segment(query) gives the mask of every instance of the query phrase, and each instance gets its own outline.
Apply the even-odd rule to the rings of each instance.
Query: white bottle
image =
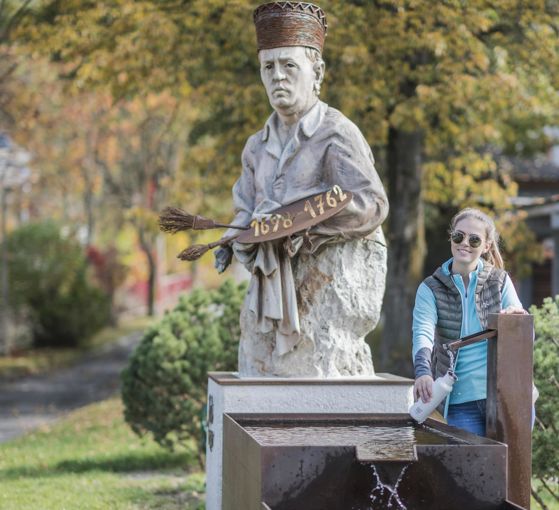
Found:
[[[445,375],[438,378],[434,381],[432,388],[432,396],[430,401],[426,403],[419,398],[409,409],[409,413],[414,420],[421,424],[427,419],[436,408],[452,390],[453,385],[457,378],[455,374],[450,369]]]

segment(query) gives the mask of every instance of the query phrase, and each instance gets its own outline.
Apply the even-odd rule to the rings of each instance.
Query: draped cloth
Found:
[[[261,333],[268,333],[276,329],[276,350],[281,355],[293,349],[298,342],[300,330],[299,317],[291,261],[281,242],[267,242],[259,244],[256,248],[256,254],[252,267],[252,276],[247,294],[246,306],[254,313]],[[241,259],[240,251],[237,244],[236,256]]]

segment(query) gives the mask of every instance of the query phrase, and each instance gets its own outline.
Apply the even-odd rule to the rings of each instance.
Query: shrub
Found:
[[[534,306],[529,310],[534,316],[535,321],[536,339],[534,349],[534,379],[540,395],[536,405],[536,423],[533,433],[533,475],[557,500],[557,478],[559,471],[559,457],[557,453],[559,449],[559,383],[558,379],[559,357],[559,295],[554,298],[546,298],[540,309]]]
[[[34,343],[37,347],[52,346],[76,346],[108,323],[110,307],[107,297],[101,290],[91,285],[87,277],[87,262],[81,246],[73,239],[65,237],[61,234],[60,228],[52,221],[28,224],[12,232],[7,239],[7,248],[9,256],[10,304],[17,311],[26,309],[32,323]]]
[[[147,331],[122,375],[122,395],[125,408],[125,418],[134,432],[140,435],[150,432],[160,445],[172,449],[177,446],[184,446],[192,438],[199,437],[202,431],[207,389],[207,374],[209,370],[224,371],[236,369],[238,341],[240,336],[239,315],[246,288],[245,284],[237,285],[231,281],[226,281],[218,290],[196,290],[189,294],[181,297],[176,308],[165,315],[160,322]],[[199,458],[203,465],[203,453],[200,447]]]

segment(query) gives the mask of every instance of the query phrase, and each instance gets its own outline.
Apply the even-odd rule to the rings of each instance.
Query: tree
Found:
[[[188,115],[180,115],[181,123],[176,123],[181,107],[179,102],[168,93],[152,94],[117,101],[108,93],[100,89],[87,91],[76,87],[67,88],[57,77],[67,66],[46,63],[43,59],[35,58],[20,65],[22,71],[27,71],[24,96],[35,113],[19,117],[17,132],[18,138],[29,140],[28,147],[33,153],[36,167],[32,197],[33,210],[36,215],[57,218],[74,228],[79,225],[84,244],[92,246],[98,237],[98,243],[109,242],[127,224],[133,226],[140,247],[146,259],[148,285],[147,310],[153,315],[157,269],[155,244],[158,233],[157,215],[174,189],[173,180],[182,163],[188,123],[184,123]]]
[[[530,312],[534,314],[536,337],[534,352],[534,375],[535,383],[539,391],[539,398],[536,404],[536,423],[533,435],[533,475],[540,483],[542,488],[559,502],[559,492],[557,488],[557,474],[559,470],[559,460],[557,453],[559,446],[558,432],[559,408],[558,396],[559,382],[556,369],[559,365],[559,295],[554,298],[546,298],[541,308],[531,307]],[[541,497],[533,488],[531,492],[542,508],[546,508]]]
[[[149,316],[154,314],[157,270],[157,259],[155,251],[155,245],[158,234],[157,220],[158,213],[166,205],[170,190],[174,187],[173,180],[182,164],[182,146],[185,142],[185,126],[176,122],[180,106],[174,98],[167,94],[149,94],[126,102],[121,101],[106,120],[100,132],[105,143],[95,146],[95,162],[102,170],[105,188],[109,198],[107,205],[116,214],[123,213],[123,219],[134,227],[140,247],[145,256],[148,270],[148,287],[147,308]]]
[[[63,235],[59,226],[50,222],[30,223],[10,233],[7,239],[8,249],[10,254],[9,267],[11,298],[11,306],[16,310],[28,314],[33,331],[35,347],[45,347],[76,346],[85,341],[94,333],[107,324],[109,319],[110,305],[107,295],[97,287],[91,284],[88,274],[87,261],[82,248],[73,238]]]
[[[536,150],[546,142],[538,128],[557,121],[557,87],[559,83],[558,3],[543,0],[527,3],[520,0],[427,2],[415,0],[353,1],[336,2],[324,0],[321,4],[328,14],[330,29],[326,44],[327,79],[324,88],[324,99],[357,122],[374,149],[387,185],[392,212],[388,218],[389,261],[382,357],[384,369],[410,373],[409,341],[414,292],[423,272],[426,206],[461,208],[465,204],[482,206],[498,216],[510,207],[506,199],[517,191],[493,156],[497,153]],[[165,89],[181,94],[200,108],[189,136],[191,148],[213,156],[199,160],[198,175],[205,177],[209,168],[218,178],[208,191],[222,198],[236,176],[241,148],[246,138],[263,124],[269,109],[260,84],[250,15],[253,5],[246,0],[230,3],[223,0],[178,2],[174,0],[80,2],[73,0],[47,1],[42,23],[35,23],[24,36],[50,49],[56,58],[73,64],[73,83],[91,87],[110,87],[115,96]]]
[[[0,0],[0,130],[5,129],[13,120],[9,107],[10,101],[14,94],[12,76],[17,67],[17,61],[8,44],[14,31],[20,22],[27,13],[32,0],[22,0],[18,2],[10,0]]]

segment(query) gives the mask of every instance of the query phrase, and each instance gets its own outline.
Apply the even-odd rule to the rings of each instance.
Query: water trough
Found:
[[[406,510],[446,510],[450,509],[489,510],[523,508],[507,501],[507,445],[466,432],[430,419],[418,426],[404,414],[357,415],[353,414],[319,415],[267,414],[225,414],[224,419],[224,439],[228,446],[223,455],[223,510],[378,510],[383,509]]]

